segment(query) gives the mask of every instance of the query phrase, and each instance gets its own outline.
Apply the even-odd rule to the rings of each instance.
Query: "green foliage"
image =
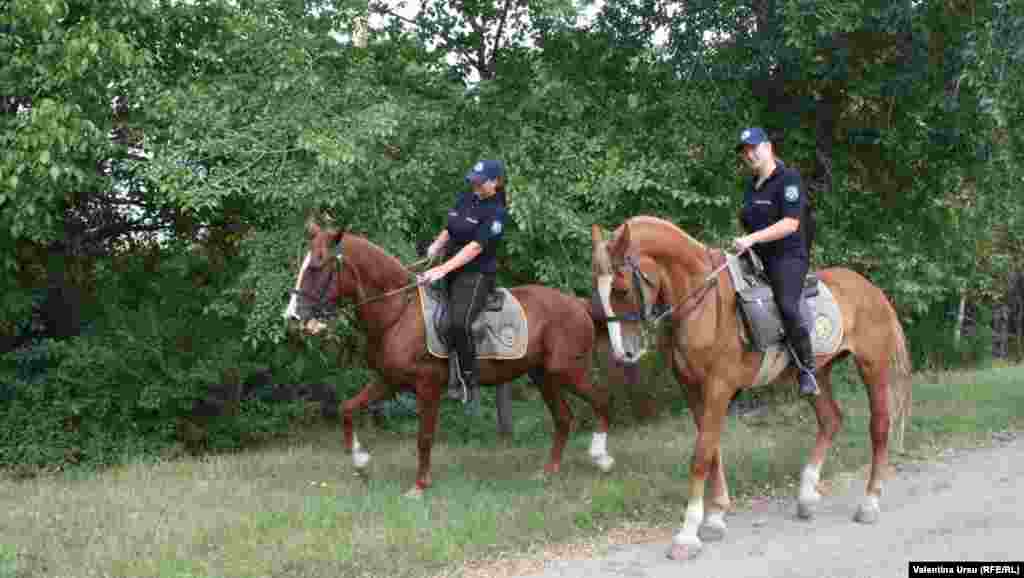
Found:
[[[168,260],[159,276],[148,274],[142,261],[122,262],[120,274],[104,286],[105,303],[96,328],[90,334],[66,341],[45,340],[4,356],[2,368],[5,398],[3,427],[0,431],[0,465],[43,466],[78,463],[111,464],[135,454],[154,454],[178,442],[201,442],[210,450],[237,447],[244,441],[283,431],[294,408],[269,406],[252,399],[241,399],[241,378],[261,360],[246,349],[240,337],[244,325],[240,316],[229,318],[208,316],[202,312],[211,290],[197,292],[195,282],[209,272],[210,262],[201,256]],[[201,440],[181,422],[192,415],[195,403],[210,398],[212,386],[224,405],[224,416],[209,422]]]
[[[956,316],[954,315],[956,302],[947,299],[943,302],[947,307],[934,307],[925,314],[912,317],[906,325],[913,366],[920,371],[943,371],[982,367],[986,367],[991,361],[992,340],[991,309],[985,306],[978,307],[978,317],[969,324],[971,330],[963,330],[960,339],[956,338]]]

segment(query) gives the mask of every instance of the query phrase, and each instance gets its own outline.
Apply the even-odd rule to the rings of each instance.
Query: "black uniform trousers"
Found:
[[[484,308],[487,297],[494,288],[496,275],[492,273],[453,271],[448,277],[448,295],[449,299],[448,312],[449,325],[448,332],[448,342],[455,351],[460,376],[467,388],[479,385],[479,372],[476,351],[476,344],[472,331],[472,325]]]
[[[806,258],[784,256],[763,261],[764,267],[771,283],[776,304],[779,310],[786,336],[802,364],[813,372],[814,368],[813,350],[810,341],[810,331],[803,318],[801,310],[801,301],[805,279],[809,268],[809,263]]]

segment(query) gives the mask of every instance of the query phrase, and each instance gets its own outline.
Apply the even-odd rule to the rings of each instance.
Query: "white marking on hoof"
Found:
[[[811,519],[814,515],[814,509],[821,499],[821,495],[817,489],[820,478],[820,467],[812,464],[807,464],[801,474],[801,482],[798,499],[798,507],[797,514],[800,519]]]
[[[720,511],[716,512],[708,513],[698,532],[699,538],[706,542],[711,542],[720,541],[724,539],[727,529],[727,525],[724,519],[724,512]]]
[[[691,499],[691,503],[687,507],[685,514],[683,527],[673,536],[673,544],[667,553],[668,558],[675,560],[687,560],[695,558],[700,552],[703,544],[698,536],[698,529],[704,517],[703,499]]]
[[[366,468],[371,458],[370,454],[361,447],[357,437],[353,433],[353,465],[358,470],[362,470]]]
[[[666,553],[667,557],[672,560],[681,561],[691,560],[697,557],[701,552],[703,545],[699,537],[695,535],[685,535],[685,529],[676,533],[673,537],[672,545]]]
[[[424,491],[417,486],[415,486],[403,494],[403,498],[414,499],[422,499]]]
[[[877,496],[871,495],[867,495],[859,506],[857,511],[854,517],[854,521],[864,524],[874,524],[878,522],[880,514],[879,500]]]
[[[610,472],[615,462],[613,458],[608,454],[606,446],[607,436],[607,432],[595,432],[592,437],[592,442],[589,450],[589,454],[592,462],[603,472]]]

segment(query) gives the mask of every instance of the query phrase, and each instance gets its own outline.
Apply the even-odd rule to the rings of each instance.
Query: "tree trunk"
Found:
[[[49,247],[47,263],[47,297],[43,305],[43,316],[46,326],[46,332],[49,337],[57,339],[64,339],[79,335],[81,327],[81,294],[69,279],[67,272],[67,265],[68,257],[66,245],[62,243],[55,243]]]
[[[961,290],[957,319],[954,331],[953,341],[956,346],[959,346],[963,330],[966,307],[966,298],[965,293]]]

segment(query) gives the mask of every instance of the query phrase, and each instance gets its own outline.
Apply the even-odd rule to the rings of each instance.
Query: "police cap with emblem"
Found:
[[[738,152],[746,145],[756,145],[770,140],[764,130],[758,127],[753,127],[742,130],[739,142],[734,149]]]
[[[479,183],[494,180],[499,177],[503,177],[505,173],[503,163],[498,160],[480,160],[465,177],[466,181],[470,183]]]

